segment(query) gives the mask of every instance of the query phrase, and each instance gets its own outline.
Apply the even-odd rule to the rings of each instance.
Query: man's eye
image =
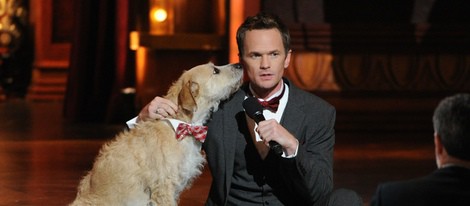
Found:
[[[216,68],[214,68],[213,73],[214,74],[219,74],[220,73],[220,69]]]

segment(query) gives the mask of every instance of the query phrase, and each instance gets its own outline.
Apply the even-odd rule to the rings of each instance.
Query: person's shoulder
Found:
[[[414,194],[417,192],[423,192],[429,189],[431,189],[431,175],[426,175],[428,176],[424,176],[405,180],[393,181],[386,182],[380,183],[378,188],[380,189],[382,194],[396,194],[394,195],[403,194]]]
[[[292,98],[293,101],[297,103],[301,106],[303,107],[316,108],[321,108],[335,110],[334,106],[332,105],[324,99],[314,94],[314,93],[303,90],[291,84],[290,86],[289,84],[289,91],[290,93],[289,98]]]
[[[409,179],[411,180],[407,180],[393,181],[383,182],[379,184],[379,188],[382,190],[388,190],[386,191],[393,190],[398,190],[398,191],[409,187],[409,185],[415,185],[416,179]]]
[[[222,110],[227,109],[231,110],[236,109],[240,109],[242,104],[240,103],[243,101],[246,94],[246,93],[243,88],[240,88],[229,97],[221,102],[220,103],[218,110]]]
[[[401,181],[392,181],[379,183],[376,189],[375,195],[374,195],[371,206],[374,205],[403,205],[404,202],[407,206],[411,199],[415,196],[417,191],[416,186],[410,183],[416,180],[409,181],[411,180],[403,180]]]
[[[455,176],[470,177],[470,168],[469,168],[462,166],[456,165],[452,165],[436,170],[434,173],[434,175],[439,176]]]
[[[407,180],[385,182],[378,185],[373,199],[377,201],[378,199],[384,205],[424,205],[428,206],[439,205],[447,205],[451,200],[453,205],[468,205],[469,193],[462,189],[465,184],[459,181],[452,180],[450,181],[445,178],[436,177],[435,173],[425,176]],[[445,190],[441,189],[445,186]]]

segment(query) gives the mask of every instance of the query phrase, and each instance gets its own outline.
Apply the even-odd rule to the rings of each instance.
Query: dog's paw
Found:
[[[150,187],[146,187],[148,188],[145,188],[144,192],[147,194],[148,194],[150,200],[151,198],[151,196],[152,192]],[[146,206],[155,206],[157,205],[156,202],[155,202],[152,200],[149,201],[151,202],[148,202]]]
[[[148,196],[150,200],[152,192],[150,187],[146,187],[144,191]]]

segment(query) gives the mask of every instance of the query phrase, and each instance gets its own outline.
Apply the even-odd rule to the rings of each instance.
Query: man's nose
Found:
[[[263,55],[261,59],[261,61],[260,65],[261,69],[266,69],[270,68],[270,60],[268,56],[267,55]]]

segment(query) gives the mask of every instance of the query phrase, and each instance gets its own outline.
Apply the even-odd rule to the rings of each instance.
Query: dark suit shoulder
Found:
[[[291,103],[298,107],[299,107],[303,110],[307,110],[307,111],[311,109],[316,110],[324,110],[328,111],[335,110],[334,106],[325,100],[314,94],[303,90],[291,84],[290,86],[289,84],[289,103]]]
[[[445,205],[454,206],[467,205],[470,200],[470,192],[469,173],[468,169],[462,168],[446,168],[437,170],[426,176],[413,179],[380,184],[375,195],[373,202],[374,203],[380,202],[380,204],[371,204],[374,205],[412,205],[416,206],[425,205]]]

